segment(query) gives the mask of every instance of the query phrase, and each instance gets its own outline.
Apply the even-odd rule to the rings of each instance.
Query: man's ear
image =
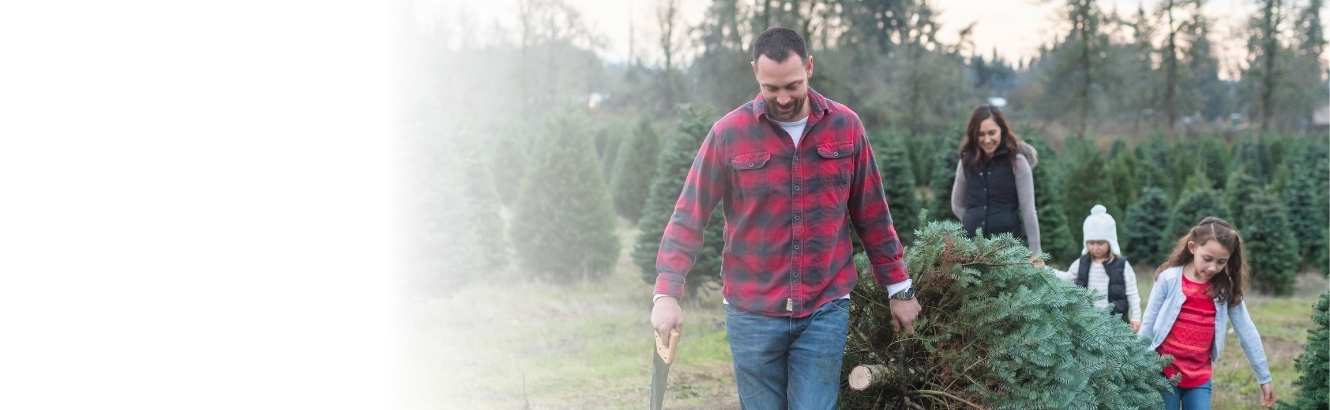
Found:
[[[812,55],[809,55],[805,65],[806,74],[808,78],[812,78],[814,67],[814,60]]]

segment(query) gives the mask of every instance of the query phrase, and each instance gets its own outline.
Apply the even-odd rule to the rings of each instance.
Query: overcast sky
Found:
[[[947,42],[955,41],[958,30],[971,23],[976,23],[973,39],[978,50],[987,55],[995,49],[1000,56],[1012,61],[1036,55],[1039,45],[1049,43],[1055,34],[1065,31],[1056,25],[1062,2],[1035,0],[1000,0],[978,1],[956,0],[934,0],[930,3],[940,12],[943,40]],[[607,41],[603,56],[610,61],[624,61],[629,54],[630,32],[635,32],[636,53],[650,61],[659,57],[653,44],[656,33],[655,14],[656,0],[564,0],[581,12],[588,25]],[[412,13],[423,28],[443,21],[456,27],[457,16],[462,15],[479,26],[478,33],[490,34],[495,22],[509,28],[514,27],[518,0],[493,0],[479,3],[455,0],[412,0]],[[1236,69],[1245,55],[1245,36],[1237,31],[1245,26],[1247,17],[1257,10],[1251,0],[1210,0],[1204,9],[1215,21],[1212,39],[1215,43],[1224,71]],[[1150,12],[1158,1],[1152,0],[1101,0],[1100,4],[1107,12],[1117,8],[1120,13],[1130,16],[1141,4]],[[681,0],[683,21],[690,25],[700,21],[710,0]],[[1323,20],[1327,19],[1326,11],[1322,10]]]

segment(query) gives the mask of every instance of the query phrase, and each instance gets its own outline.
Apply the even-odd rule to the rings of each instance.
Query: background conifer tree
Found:
[[[1223,194],[1225,203],[1234,218],[1229,221],[1238,226],[1244,226],[1242,219],[1245,215],[1245,208],[1251,201],[1253,196],[1261,184],[1246,171],[1245,167],[1240,166],[1228,175]]]
[[[1066,265],[1080,253],[1079,240],[1072,236],[1069,223],[1065,212],[1063,199],[1065,194],[1061,177],[1057,172],[1060,162],[1059,156],[1040,139],[1033,138],[1025,140],[1037,149],[1040,164],[1032,170],[1034,183],[1036,208],[1040,226],[1041,247],[1044,252],[1050,255],[1055,263]]]
[[[594,155],[594,149],[585,120],[573,113],[552,117],[546,128],[549,132],[536,142],[530,165],[522,182],[519,198],[515,205],[510,237],[523,267],[529,272],[555,279],[573,279],[602,276],[608,273],[619,253],[620,247],[615,231],[616,223],[607,189]]]
[[[1330,338],[1330,292],[1323,292],[1313,310],[1313,327],[1307,330],[1308,335],[1304,352],[1295,359],[1295,366],[1298,371],[1298,378],[1294,383],[1301,388],[1291,403],[1281,401],[1279,408],[1289,410],[1324,410],[1330,406]]]
[[[888,201],[894,225],[902,243],[911,244],[914,229],[919,226],[919,214],[921,207],[915,193],[916,184],[911,161],[904,138],[887,136],[874,139],[874,149],[879,171]]]
[[[1081,222],[1094,204],[1105,204],[1110,214],[1121,215],[1123,210],[1115,208],[1118,204],[1113,197],[1115,193],[1115,181],[1110,180],[1106,171],[1107,165],[1096,147],[1088,140],[1077,138],[1068,140],[1068,152],[1065,156],[1069,162],[1063,164],[1067,170],[1066,179],[1068,183],[1063,185],[1064,211],[1072,238],[1083,238]]]
[[[1298,265],[1298,244],[1289,224],[1285,207],[1281,200],[1269,191],[1261,190],[1252,196],[1252,201],[1245,209],[1244,225],[1239,225],[1248,254],[1248,262],[1252,275],[1254,287],[1263,291],[1280,295],[1291,293]]]
[[[1186,233],[1193,226],[1206,216],[1215,216],[1231,221],[1229,212],[1221,200],[1219,193],[1212,189],[1207,189],[1210,183],[1208,178],[1201,174],[1197,174],[1187,180],[1189,188],[1183,191],[1178,200],[1169,211],[1168,222],[1158,245],[1160,249],[1160,254],[1165,255],[1172,250],[1176,240]]]
[[[1317,174],[1317,162],[1323,162],[1327,159],[1312,156],[1316,153],[1310,150],[1307,155],[1292,168],[1293,176],[1288,187],[1283,192],[1283,199],[1288,208],[1289,222],[1299,245],[1298,253],[1303,265],[1310,265],[1314,269],[1325,271],[1319,263],[1322,254],[1326,252],[1327,244],[1324,234],[1325,227],[1330,223],[1326,218],[1326,209],[1330,204],[1318,202],[1318,184],[1327,184],[1327,174]]]
[[[928,208],[929,210],[927,219],[931,221],[958,220],[951,210],[951,191],[954,183],[956,171],[956,165],[959,160],[956,148],[943,145],[933,154],[933,169],[930,180],[929,188],[931,195]]]
[[[657,275],[655,263],[664,229],[672,214],[683,184],[697,152],[710,129],[712,114],[706,110],[695,107],[685,107],[680,110],[681,118],[675,129],[665,135],[659,161],[638,226],[639,233],[632,251],[632,258],[646,283],[654,283]],[[690,298],[697,293],[698,289],[716,284],[720,279],[721,257],[724,223],[722,201],[713,211],[703,232],[704,242],[686,279],[686,298]]]
[[[1175,241],[1177,238],[1163,238],[1163,232],[1168,221],[1169,211],[1169,205],[1166,200],[1166,194],[1162,189],[1155,187],[1148,187],[1143,190],[1137,200],[1129,206],[1125,219],[1120,225],[1125,226],[1124,235],[1119,236],[1125,240],[1121,245],[1128,259],[1135,264],[1144,263],[1154,266],[1162,263],[1165,257],[1161,251],[1161,243]]]
[[[652,180],[657,169],[656,165],[660,151],[659,137],[649,122],[642,118],[627,140],[619,146],[620,153],[616,157],[615,171],[611,179],[611,190],[616,212],[634,225],[640,217]]]

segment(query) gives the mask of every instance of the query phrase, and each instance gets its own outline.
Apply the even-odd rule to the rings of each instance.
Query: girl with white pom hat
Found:
[[[1083,224],[1084,238],[1082,256],[1071,264],[1065,272],[1055,271],[1058,277],[1094,291],[1096,298],[1094,304],[1129,323],[1133,331],[1139,330],[1141,313],[1139,292],[1136,283],[1136,275],[1129,261],[1123,256],[1118,242],[1115,221],[1103,205],[1095,204]]]

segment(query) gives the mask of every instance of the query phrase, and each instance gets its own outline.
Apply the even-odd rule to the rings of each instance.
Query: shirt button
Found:
[[[832,154],[833,158],[838,157],[839,157],[840,153],[838,152],[836,152]]]
[[[793,187],[794,192],[795,191],[799,191],[800,190],[800,186],[797,184],[796,183]]]
[[[798,244],[795,244],[793,247],[794,250],[799,250],[799,248],[800,248]]]
[[[798,220],[799,222],[800,218],[798,215],[794,215],[793,218],[793,220],[797,222]]]

